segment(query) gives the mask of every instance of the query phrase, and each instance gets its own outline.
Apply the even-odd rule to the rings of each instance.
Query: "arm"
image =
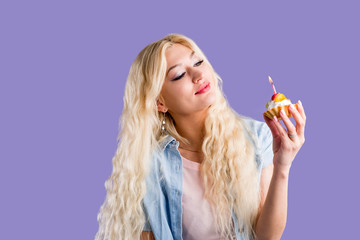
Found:
[[[262,170],[261,183],[261,192],[260,213],[257,224],[255,229],[256,235],[258,240],[265,239],[280,239],[286,225],[287,211],[287,203],[288,181],[288,171],[286,174],[286,171],[282,172],[276,170],[273,165],[270,165]]]
[[[140,237],[140,240],[155,240],[153,233],[150,231],[143,231]]]
[[[261,199],[259,213],[259,217],[255,227],[255,232],[258,240],[267,239],[280,239],[286,225],[287,211],[288,181],[291,164],[297,153],[305,141],[304,132],[306,117],[303,108],[299,102],[296,105],[298,110],[289,108],[296,122],[296,128],[285,114],[281,116],[287,129],[287,131],[275,117],[272,121],[264,116],[265,121],[268,125],[273,135],[273,149],[274,155],[273,164],[263,169],[261,179]]]

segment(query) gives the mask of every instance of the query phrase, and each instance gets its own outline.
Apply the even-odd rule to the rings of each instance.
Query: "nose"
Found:
[[[198,83],[197,82],[202,80],[204,78],[204,74],[201,70],[197,69],[193,69],[192,72],[192,78],[194,83]]]

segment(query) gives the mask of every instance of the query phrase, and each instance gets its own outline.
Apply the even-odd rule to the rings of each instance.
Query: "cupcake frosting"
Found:
[[[276,102],[272,100],[268,101],[267,106],[268,106],[267,109],[271,109],[279,106],[283,106],[292,104],[290,100],[288,99],[284,99],[284,100],[277,102]]]

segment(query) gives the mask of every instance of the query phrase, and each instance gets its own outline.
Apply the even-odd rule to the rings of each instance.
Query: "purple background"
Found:
[[[0,127],[0,182],[1,186],[0,221],[2,239],[93,239],[98,227],[96,217],[105,196],[104,182],[111,174],[112,158],[115,153],[119,118],[122,110],[125,81],[131,64],[141,49],[169,33],[182,33],[193,39],[205,53],[224,81],[224,91],[231,105],[237,112],[261,120],[265,105],[273,93],[266,76],[271,75],[279,92],[283,92],[294,102],[301,98],[307,115],[306,142],[294,161],[290,176],[288,220],[283,239],[353,239],[358,235],[359,197],[358,183],[359,155],[358,97],[360,68],[359,5],[354,1],[305,1],[294,3],[283,1],[240,3],[233,1],[214,3],[207,1],[149,1],[126,3],[105,1],[0,1],[0,104],[1,108]]]

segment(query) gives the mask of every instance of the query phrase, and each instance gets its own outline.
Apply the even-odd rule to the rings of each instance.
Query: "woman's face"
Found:
[[[159,106],[159,111],[164,111],[168,110],[171,115],[188,115],[193,113],[202,111],[206,109],[215,102],[216,95],[215,88],[215,80],[213,79],[213,75],[209,65],[204,62],[198,55],[188,48],[179,44],[175,44],[166,50],[166,57],[167,67],[165,81],[161,93],[164,101],[162,106]],[[209,84],[204,90],[199,92],[202,89]]]

